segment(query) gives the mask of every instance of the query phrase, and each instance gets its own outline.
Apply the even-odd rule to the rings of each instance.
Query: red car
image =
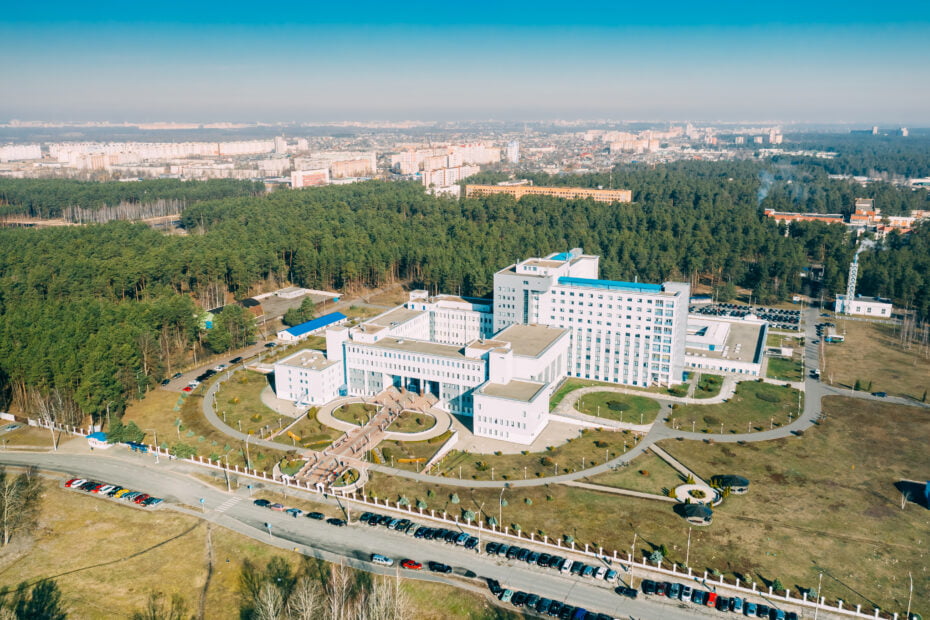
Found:
[[[401,566],[406,569],[413,570],[422,570],[423,566],[422,564],[413,560],[409,559],[405,559],[401,562]]]
[[[150,497],[148,494],[143,493],[137,497],[132,501],[137,504],[141,504],[142,502]]]
[[[276,511],[282,512],[286,509],[285,508],[282,504],[277,503],[273,503],[268,506],[269,509]]]
[[[717,593],[713,592],[709,592],[705,605],[708,607],[715,607],[717,600]]]
[[[192,389],[190,386],[186,386],[181,390],[184,392],[188,392],[188,393],[192,391]]]
[[[69,488],[79,486],[85,482],[86,482],[86,479],[75,478],[68,480],[64,485]]]

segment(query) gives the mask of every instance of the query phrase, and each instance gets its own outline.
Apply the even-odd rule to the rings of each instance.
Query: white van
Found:
[[[394,560],[385,556],[378,554],[371,554],[371,562],[385,566],[393,566]]]
[[[566,559],[562,565],[560,571],[563,574],[568,574],[572,567],[574,562],[570,559]]]

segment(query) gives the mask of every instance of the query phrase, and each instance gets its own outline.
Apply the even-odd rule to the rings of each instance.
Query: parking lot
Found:
[[[751,314],[769,323],[772,328],[795,330],[799,329],[801,314],[800,310],[783,309],[724,303],[723,304],[693,305],[689,307],[689,312],[703,315],[724,317],[743,318]]]

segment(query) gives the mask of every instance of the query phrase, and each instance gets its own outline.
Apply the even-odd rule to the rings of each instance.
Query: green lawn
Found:
[[[278,428],[280,416],[273,410],[264,405],[261,401],[260,395],[262,390],[269,385],[268,377],[263,374],[246,370],[240,370],[222,385],[216,397],[216,413],[230,427],[245,433],[252,433],[258,435],[261,429],[270,426],[274,429]]]
[[[367,422],[377,411],[378,407],[374,405],[363,403],[350,403],[341,406],[334,410],[332,414],[336,419],[360,426]]]
[[[648,424],[653,422],[660,409],[660,404],[653,399],[612,392],[596,392],[583,395],[576,403],[575,408],[579,411],[586,414],[629,423],[640,424]]]
[[[666,489],[672,489],[684,483],[685,479],[681,474],[652,452],[648,451],[635,459],[627,466],[612,472],[583,479],[587,482],[612,487],[662,495]]]
[[[273,440],[285,446],[301,447],[319,450],[331,444],[334,439],[341,436],[342,432],[322,425],[316,418],[316,408],[311,408],[307,415],[303,416],[298,423],[289,429],[290,433],[301,439],[298,440],[286,433],[278,436]]]
[[[381,455],[382,462],[386,464],[392,464],[392,456],[394,467],[418,472],[451,436],[451,430],[429,440],[417,441],[402,441],[384,440],[376,447]],[[373,455],[369,454],[369,460],[377,460]]]
[[[705,405],[678,405],[674,407],[669,423],[685,430],[693,430],[699,432],[721,433],[721,424],[724,432],[741,433],[771,429],[773,425],[783,425],[789,422],[789,416],[796,417],[799,410],[799,392],[792,388],[754,381],[739,383],[735,394],[728,402]]]
[[[404,410],[399,415],[388,427],[387,430],[392,432],[417,433],[431,429],[436,423],[436,419],[431,415],[414,411]]]
[[[723,377],[718,375],[708,374],[701,374],[694,393],[694,397],[700,399],[713,397],[719,394],[721,388],[723,383]]]
[[[625,446],[632,447],[638,439],[632,434],[618,431],[596,430],[585,430],[566,443],[543,452],[521,454],[475,454],[453,450],[432,470],[433,474],[482,480],[504,480],[542,477],[582,470],[615,457],[625,451]]]
[[[581,388],[593,386],[614,386],[615,384],[589,380],[585,380],[572,378],[567,378],[561,385],[552,396],[550,400],[550,411],[554,410],[557,405],[563,400],[565,396],[571,392]]]
[[[780,380],[795,382],[804,380],[802,364],[798,361],[773,357],[768,359],[767,377]]]

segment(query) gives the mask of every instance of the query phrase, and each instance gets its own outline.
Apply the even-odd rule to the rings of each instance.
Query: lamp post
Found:
[[[503,497],[504,492],[509,486],[505,484],[501,491],[499,498],[499,512],[498,527],[502,527],[502,519]]]
[[[814,620],[817,620],[819,613],[820,606],[821,600],[821,589],[823,572],[820,572],[818,581],[817,602],[816,600],[817,605],[815,611]]]
[[[249,441],[250,435],[247,434],[246,437],[245,447],[246,449],[246,463],[247,469],[251,470],[251,463],[249,453]]]
[[[691,536],[692,532],[692,528],[689,527],[687,546],[686,555],[685,567],[687,568],[689,566],[690,550]]]
[[[153,428],[148,428],[144,430],[152,430],[154,437],[155,457],[155,461],[157,465],[159,462],[159,448],[157,440],[157,430]]]
[[[913,591],[913,579],[910,570],[908,574],[909,580],[909,595],[908,599],[907,610],[905,620],[911,620],[911,612],[910,614]]]
[[[226,468],[225,466],[225,476],[227,487],[227,492],[231,492],[231,488],[229,474],[229,468],[228,455],[229,451],[228,449],[224,455]]]

